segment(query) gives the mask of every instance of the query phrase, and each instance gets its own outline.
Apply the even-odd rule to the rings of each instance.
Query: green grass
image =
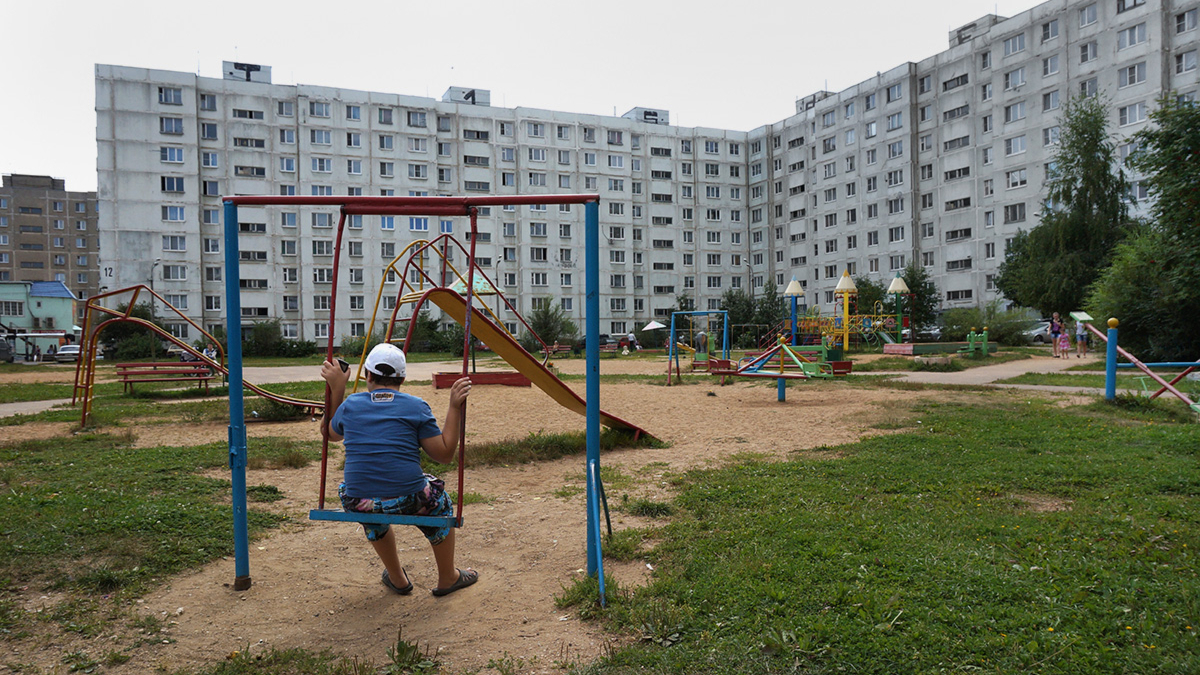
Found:
[[[887,356],[864,363],[854,362],[853,373],[863,373],[885,371],[929,371],[940,372],[947,369],[929,364],[924,364],[911,357],[897,356]],[[1007,348],[985,358],[967,358],[955,356],[952,362],[953,366],[948,370],[952,372],[965,369],[995,365],[1008,362],[1029,359],[1030,355],[1023,351],[1019,351],[1012,348]],[[950,354],[932,354],[928,356],[950,356]]]
[[[470,446],[468,460],[469,465],[508,465],[550,460],[586,452],[586,436],[583,432],[567,433],[545,433],[537,432],[520,439],[508,439],[491,443]],[[661,447],[661,442],[645,436],[635,442],[630,434],[605,428],[601,433],[600,446],[602,451],[623,447]],[[445,465],[432,464],[427,469],[446,469]]]
[[[1068,373],[1026,373],[1015,377],[999,380],[1000,383],[1058,386],[1087,387],[1101,389],[1105,388],[1105,375],[1095,373],[1080,374]],[[1119,371],[1117,377],[1117,388],[1142,391],[1142,384],[1138,377],[1147,377],[1140,371]],[[1200,381],[1184,379],[1173,385],[1185,394],[1200,395]],[[1160,388],[1159,384],[1147,378],[1145,382],[1147,388],[1153,392]],[[1169,382],[1177,373],[1161,373],[1155,372]]]
[[[0,491],[0,576],[14,585],[30,585],[36,588],[58,587],[103,593],[125,590],[135,595],[145,589],[150,579],[192,568],[232,551],[233,537],[228,505],[229,481],[201,476],[197,472],[227,466],[228,452],[225,442],[191,447],[131,448],[128,436],[84,434],[51,440],[27,442],[0,449]],[[253,457],[273,466],[298,453],[315,456],[314,444],[300,444],[289,439],[257,439],[252,448]],[[252,534],[281,523],[284,517],[251,508],[250,523]]]
[[[1195,552],[1200,543],[1199,425],[1133,421],[1127,410],[1111,405],[1063,409],[1036,400],[1003,406],[929,405],[920,411],[920,431],[877,437],[839,448],[845,459],[745,464],[689,474],[675,503],[682,513],[655,534],[661,542],[649,556],[657,571],[648,588],[610,594],[609,609],[596,610],[594,584],[564,590],[562,598],[646,639],[600,660],[588,672],[824,673],[1043,672],[1200,672],[1200,580]]]

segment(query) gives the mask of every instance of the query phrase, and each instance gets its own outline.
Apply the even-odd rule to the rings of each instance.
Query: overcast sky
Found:
[[[838,91],[906,61],[918,61],[948,48],[948,32],[991,12],[1011,17],[1038,4],[1033,0],[857,0],[834,2],[806,0],[669,1],[609,0],[602,2],[461,0],[445,2],[277,2],[211,0],[205,3],[0,0],[5,36],[0,45],[0,173],[46,174],[66,179],[68,190],[95,190],[94,63],[101,63],[190,72],[220,78],[222,59],[271,65],[275,84],[302,83],[440,98],[449,85],[491,89],[493,106],[523,106],[583,113],[622,114],[636,105],[670,110],[672,124],[747,130],[793,115],[795,99],[822,89]]]

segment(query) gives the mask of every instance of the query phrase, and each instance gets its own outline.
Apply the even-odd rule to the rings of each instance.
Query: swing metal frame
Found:
[[[340,212],[335,242],[326,357],[332,360],[340,264],[345,223],[347,215],[436,216],[469,216],[471,230],[464,338],[463,374],[468,373],[471,306],[473,301],[478,207],[563,204],[583,204],[585,216],[585,329],[586,341],[587,574],[598,577],[600,594],[603,599],[605,583],[601,553],[599,443],[600,432],[599,361],[599,194],[549,194],[545,195],[413,197],[309,196],[223,196],[224,215],[226,315],[233,320],[227,320],[229,388],[229,463],[231,472],[235,559],[234,590],[246,590],[252,585],[249,566],[246,482],[247,446],[243,378],[238,207],[247,206],[337,207]],[[318,509],[310,513],[310,519],[346,522],[461,526],[466,417],[465,404],[461,419],[458,455],[458,496],[455,516],[443,518],[324,510],[326,483],[328,436],[325,432]],[[326,388],[326,411],[330,406],[330,390]]]

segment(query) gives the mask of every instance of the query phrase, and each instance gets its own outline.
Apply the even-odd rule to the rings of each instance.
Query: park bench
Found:
[[[610,342],[599,347],[599,352],[602,354],[608,353],[614,355],[618,352],[619,344],[615,342]]]
[[[563,356],[570,355],[572,348],[570,345],[555,345],[551,346],[548,346],[543,350],[548,357],[551,357],[563,355]]]
[[[124,363],[116,365],[116,372],[125,392],[131,392],[134,384],[140,382],[169,382],[178,381],[195,382],[207,392],[209,382],[214,376],[213,372],[207,366],[200,362],[153,362],[151,363]]]

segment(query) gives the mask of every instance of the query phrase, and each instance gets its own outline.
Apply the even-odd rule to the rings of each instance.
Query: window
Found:
[[[185,217],[184,207],[180,206],[163,206],[161,210],[161,220],[169,222],[180,222],[184,221]]]
[[[1004,51],[1005,57],[1025,50],[1025,33],[1021,33],[1004,40]]]
[[[1080,95],[1084,97],[1088,97],[1096,95],[1098,88],[1098,79],[1093,77],[1080,83]]]
[[[1138,102],[1127,106],[1120,107],[1118,111],[1119,125],[1124,126],[1138,123],[1146,120],[1146,107],[1144,102]]]
[[[1192,50],[1175,56],[1175,70],[1176,74],[1180,74],[1196,70],[1197,66],[1197,50]]]
[[[165,265],[162,267],[164,280],[187,280],[187,268],[183,265]]]
[[[1008,189],[1018,188],[1027,185],[1027,173],[1026,169],[1018,169],[1012,171],[1006,172],[1006,180]]]
[[[1175,19],[1176,33],[1182,33],[1196,29],[1198,21],[1198,13],[1200,10],[1192,9],[1176,15]]]
[[[1055,90],[1042,95],[1042,106],[1043,112],[1054,110],[1060,108],[1060,99],[1058,90]]]
[[[186,237],[178,235],[163,235],[162,240],[163,251],[186,251]]]
[[[889,227],[889,242],[905,241],[905,232],[906,228],[903,226]]]
[[[1026,208],[1024,203],[1017,203],[1019,204],[1008,205],[1004,207],[1004,221],[1007,225],[1009,223],[1024,222],[1026,219]]]
[[[1043,145],[1049,146],[1058,144],[1060,137],[1060,126],[1055,126],[1043,129]]]
[[[994,127],[993,119],[991,114],[987,114],[981,118],[982,126],[982,130],[984,133],[988,133],[992,131]]]
[[[1025,135],[1015,137],[1005,140],[1005,152],[1006,156],[1010,156],[1022,153],[1026,150]]]
[[[1147,41],[1146,23],[1142,23],[1135,26],[1122,30],[1118,34],[1118,50],[1122,50]]]
[[[1042,24],[1042,35],[1041,40],[1043,43],[1049,41],[1058,37],[1059,33],[1059,24],[1057,18],[1046,23]]]
[[[168,105],[182,105],[182,90],[178,88],[168,87],[158,87],[158,103]]]
[[[886,97],[888,103],[893,102],[901,99],[903,91],[902,84],[898,83],[888,87],[886,91]]]
[[[1005,107],[1005,123],[1007,124],[1019,121],[1025,118],[1025,105],[1024,101],[1019,101]]]
[[[1004,90],[1010,90],[1015,89],[1025,84],[1025,71],[1024,67],[1021,67],[1008,72],[1004,76]]]
[[[160,186],[162,192],[175,193],[184,193],[184,179],[181,177],[165,176],[160,178]]]
[[[888,144],[888,155],[889,159],[903,156],[903,140],[898,140]]]
[[[986,83],[981,85],[980,90],[981,101],[987,101],[991,99],[993,94],[993,89],[991,83]]]
[[[1118,71],[1118,83],[1120,88],[1126,87],[1142,83],[1146,78],[1146,62],[1141,62],[1130,66],[1122,68]]]
[[[1059,72],[1059,59],[1058,55],[1052,55],[1042,60],[1043,77],[1053,75]]]
[[[991,66],[991,56],[990,52],[985,52],[980,55],[980,69],[989,69]]]
[[[429,217],[409,217],[409,231],[427,232],[429,229]]]
[[[1117,12],[1121,13],[1145,4],[1145,0],[1117,0]]]
[[[1080,63],[1086,63],[1094,60],[1098,58],[1098,44],[1095,40],[1080,46]]]
[[[183,122],[182,118],[172,117],[160,117],[160,133],[167,135],[183,135]]]
[[[868,111],[872,110],[876,108],[876,94],[872,93],[864,96],[864,109]]]
[[[969,207],[971,204],[971,197],[965,197],[947,201],[944,206],[944,210],[948,212]]]
[[[1097,5],[1094,3],[1082,8],[1078,11],[1080,28],[1096,23],[1097,19]]]
[[[903,112],[898,112],[888,116],[887,121],[887,130],[891,131],[899,129],[902,127],[902,122]]]

